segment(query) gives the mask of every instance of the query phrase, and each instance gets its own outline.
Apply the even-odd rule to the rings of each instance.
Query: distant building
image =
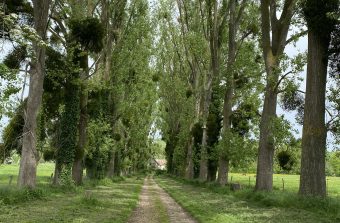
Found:
[[[166,160],[164,159],[152,159],[151,162],[151,166],[156,169],[163,170],[167,169],[166,168]]]

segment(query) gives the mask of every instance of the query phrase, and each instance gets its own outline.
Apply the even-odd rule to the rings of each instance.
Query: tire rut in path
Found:
[[[148,177],[144,181],[144,183],[137,208],[133,212],[128,221],[128,223],[163,223],[161,210],[159,208],[155,203],[156,200],[160,201],[162,206],[166,211],[168,222],[173,223],[197,223],[173,198],[160,187],[157,184],[154,180]]]

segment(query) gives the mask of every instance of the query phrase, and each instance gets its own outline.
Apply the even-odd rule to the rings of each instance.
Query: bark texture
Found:
[[[266,89],[264,105],[261,119],[260,128],[260,143],[259,148],[257,168],[256,183],[256,190],[271,190],[273,186],[273,178],[272,180],[273,172],[273,166],[274,152],[275,146],[273,140],[272,130],[270,128],[271,122],[276,116],[277,99],[277,95],[274,88],[275,88],[274,84],[278,77],[277,75],[270,75],[276,79],[273,83],[271,80],[267,79],[267,85]]]
[[[43,90],[43,84],[45,73],[45,59],[46,49],[37,42],[33,42],[35,57],[31,64],[30,75],[29,93],[27,101],[27,106],[24,117],[25,121],[23,139],[23,144],[18,180],[18,187],[27,187],[34,188],[36,184],[36,172],[37,162],[39,158],[36,146],[37,134],[36,135],[37,123],[37,115],[41,105]],[[42,40],[46,40],[46,33],[50,0],[33,0],[34,14],[34,28]]]
[[[190,179],[189,180],[194,178],[194,168],[193,157],[194,137],[191,137],[191,139],[188,146],[186,161],[185,177],[186,179]]]
[[[326,196],[326,186],[325,163],[326,140],[327,134],[325,123],[325,96],[326,90],[327,68],[328,63],[327,54],[329,42],[321,40],[315,31],[309,31],[308,36],[308,56],[307,77],[303,127],[302,144],[301,170],[300,181],[300,186],[299,193],[303,195],[321,196],[322,197]]]
[[[229,13],[230,16],[229,21],[229,31],[228,48],[229,46],[227,65],[227,78],[226,89],[224,97],[223,108],[223,133],[224,133],[222,137],[224,137],[225,133],[231,131],[231,123],[230,118],[232,114],[232,102],[234,91],[234,84],[233,71],[232,67],[235,61],[236,53],[236,31],[237,33],[236,26],[237,28],[236,21],[236,0],[231,0],[229,3],[230,10]],[[218,183],[222,186],[226,185],[228,178],[227,174],[228,174],[229,161],[227,157],[223,151],[219,158],[219,164]],[[223,148],[227,150],[229,148]]]
[[[262,43],[263,57],[265,62],[266,72],[266,87],[264,103],[260,125],[260,137],[258,157],[257,168],[256,183],[255,190],[265,190],[269,191],[272,190],[273,182],[272,175],[273,177],[273,162],[275,146],[273,142],[273,137],[272,130],[270,128],[272,120],[276,117],[277,95],[277,86],[280,74],[278,72],[279,59],[283,53],[287,42],[287,37],[289,28],[296,4],[297,0],[285,0],[283,6],[280,18],[277,18],[278,3],[275,1],[265,0],[261,0],[261,19]]]
[[[111,157],[108,167],[107,173],[107,177],[110,178],[114,176],[115,172],[115,161],[116,157],[115,156],[115,152],[113,152],[111,156]]]

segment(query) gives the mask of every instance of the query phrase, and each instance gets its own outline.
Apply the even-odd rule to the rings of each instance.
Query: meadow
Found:
[[[298,175],[278,174],[274,174],[273,179],[273,184],[274,190],[277,190],[290,192],[297,193],[299,188],[300,176]],[[229,182],[238,183],[248,187],[254,187],[255,185],[256,179],[256,175],[254,174],[246,174],[234,173],[230,173],[229,176]],[[327,192],[328,196],[335,197],[340,197],[340,177],[331,177],[327,176],[326,178],[327,186]]]
[[[340,177],[327,177],[328,199],[298,197],[299,175],[274,174],[274,191],[269,193],[259,192],[254,192],[253,187],[255,183],[255,175],[230,173],[229,181],[242,184],[243,189],[239,191],[232,191],[227,187],[220,187],[213,183],[200,183],[196,181],[189,181],[164,175],[156,175],[154,180],[194,217],[200,222],[214,223],[243,222],[311,222],[340,222]],[[15,185],[19,166],[17,164],[0,166],[0,222],[119,222],[126,222],[132,211],[136,207],[143,182],[143,176],[118,177],[94,181],[85,180],[83,186],[71,188],[55,187],[51,185],[51,177],[54,167],[54,163],[43,163],[38,166],[37,189],[33,191],[23,189],[19,190]],[[9,184],[12,175],[11,186]]]
[[[16,180],[18,172],[18,165],[0,165],[0,222],[72,222],[76,223],[95,222],[114,222],[121,223],[126,221],[137,204],[139,195],[143,181],[143,177],[136,176],[124,177],[119,177],[94,181],[85,180],[83,186],[71,188],[56,187],[51,185],[51,176],[54,167],[54,163],[46,163],[38,165],[37,189],[32,191],[24,189],[20,190],[16,188]],[[9,185],[10,176],[14,176],[11,185]]]
[[[288,187],[286,191],[276,189],[271,192],[254,192],[253,188],[244,185],[242,190],[236,191],[232,191],[227,187],[220,187],[213,183],[201,183],[197,181],[188,181],[173,177],[160,175],[156,177],[156,182],[166,191],[195,218],[200,222],[209,223],[233,223],[256,222],[261,223],[265,222],[282,223],[331,223],[340,222],[340,198],[332,196],[325,199],[301,197],[297,195],[296,190],[297,186]],[[234,180],[238,179],[238,181],[249,184],[249,177],[237,174],[232,174]],[[287,182],[296,183],[297,176],[287,176]]]

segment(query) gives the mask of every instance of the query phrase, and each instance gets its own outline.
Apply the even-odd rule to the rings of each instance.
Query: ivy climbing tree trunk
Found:
[[[66,184],[71,183],[69,182],[72,178],[72,168],[77,148],[77,140],[80,109],[79,88],[79,73],[73,73],[66,79],[65,93],[67,96],[65,99],[65,109],[61,117],[61,123],[60,144],[57,153],[56,164],[57,164],[55,173],[56,173],[54,182],[57,184],[61,183]],[[62,179],[65,182],[61,182]]]
[[[41,105],[43,90],[43,85],[45,73],[45,56],[46,52],[45,48],[36,40],[33,45],[35,57],[31,64],[30,75],[29,95],[27,101],[27,107],[25,113],[25,121],[23,138],[23,142],[18,181],[18,187],[29,187],[34,188],[36,184],[36,174],[37,162],[39,158],[37,148],[37,136],[36,132],[37,124],[37,115]],[[48,14],[51,0],[33,0],[34,14],[34,27],[37,33],[42,40],[46,40],[46,31],[48,23]]]
[[[83,162],[84,160],[85,149],[87,141],[87,136],[88,116],[87,112],[88,100],[87,83],[89,75],[88,58],[88,52],[84,51],[81,53],[83,54],[80,58],[79,65],[82,70],[80,76],[79,99],[79,106],[80,110],[78,130],[79,137],[78,138],[78,144],[75,151],[74,159],[72,169],[72,179],[76,185],[81,185],[82,183],[84,164]],[[94,6],[92,1],[87,1],[87,9],[86,13],[88,17],[92,17],[93,6]],[[77,13],[85,13],[84,11],[76,8],[78,6],[73,6],[73,13],[76,18],[80,18],[80,15]]]
[[[76,185],[80,185],[82,184],[83,172],[83,161],[85,150],[86,143],[87,139],[87,132],[86,130],[88,121],[87,114],[87,93],[81,86],[80,95],[80,108],[79,129],[79,136],[77,148],[75,154],[75,159],[73,163],[72,172],[72,177]]]

